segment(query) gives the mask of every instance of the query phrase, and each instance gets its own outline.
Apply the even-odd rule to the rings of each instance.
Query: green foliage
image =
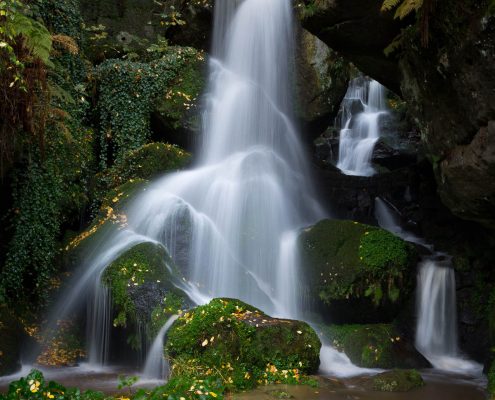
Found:
[[[146,63],[117,60],[108,60],[98,66],[96,73],[100,83],[99,87],[100,99],[99,105],[101,130],[100,135],[100,144],[101,148],[100,161],[101,168],[105,168],[111,160],[121,160],[128,151],[136,149],[144,145],[150,137],[150,117],[154,103],[160,94],[167,93],[170,83],[179,76],[181,70],[191,63],[195,62],[200,55],[194,50],[190,48],[170,47],[162,58]]]
[[[241,390],[251,388],[258,384],[277,383],[305,383],[308,379],[301,374],[315,371],[319,364],[319,350],[321,345],[315,332],[303,322],[272,319],[257,309],[237,300],[227,299],[214,299],[207,305],[198,307],[190,312],[183,314],[170,330],[166,347],[167,353],[171,359],[174,377],[193,376],[204,378],[219,378],[229,390]]]
[[[488,379],[488,383],[487,388],[490,394],[495,395],[495,362],[492,362],[487,375]]]
[[[46,113],[43,117],[45,126],[44,145],[43,149],[35,143],[28,143],[25,150],[27,156],[15,171],[12,188],[13,194],[13,208],[10,215],[11,229],[11,240],[5,264],[1,274],[1,285],[10,299],[20,299],[25,294],[36,304],[42,305],[52,284],[51,279],[58,267],[56,259],[60,249],[60,232],[63,225],[77,221],[88,200],[87,191],[89,178],[93,165],[93,140],[92,131],[82,126],[88,105],[84,93],[85,68],[78,55],[70,53],[62,48],[52,60],[53,67],[48,76],[51,92],[66,93],[62,95],[47,96]],[[54,12],[46,17],[52,26],[57,25],[57,17],[66,18]],[[44,2],[39,0],[33,10],[39,10]]]
[[[385,272],[393,266],[401,270],[407,268],[410,263],[410,258],[411,246],[396,236],[387,231],[381,230],[375,230],[367,231],[361,238],[359,249],[359,256],[369,271],[376,273]]]
[[[45,400],[49,399],[58,400],[97,400],[114,399],[110,397],[106,397],[102,392],[87,391],[83,393],[78,389],[69,389],[58,383],[50,381],[46,382],[41,372],[33,369],[27,376],[13,382],[9,386],[9,391],[5,394],[0,394],[0,400]]]
[[[413,12],[418,12],[423,5],[424,0],[385,0],[382,5],[382,11],[388,11],[396,9],[394,18],[403,19]]]

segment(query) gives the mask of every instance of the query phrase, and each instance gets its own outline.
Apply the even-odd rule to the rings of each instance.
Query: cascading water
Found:
[[[432,251],[432,255],[423,257],[419,265],[417,285],[417,304],[416,347],[430,362],[436,368],[453,372],[466,373],[477,375],[481,375],[483,367],[479,364],[463,358],[458,345],[455,271],[452,267],[450,257],[442,253],[434,252],[433,246],[427,244],[424,240],[405,230],[400,225],[399,219],[392,208],[379,198],[375,199],[375,216],[380,226],[405,240],[422,245]]]
[[[164,340],[166,334],[178,317],[177,315],[172,315],[167,321],[160,330],[151,347],[147,357],[143,371],[143,377],[150,379],[155,379],[159,380],[162,379],[168,375],[168,364],[163,354],[164,348]]]
[[[380,136],[380,118],[388,112],[385,99],[385,88],[376,81],[367,79],[363,77],[352,79],[341,107],[340,122],[339,160],[337,166],[342,172],[348,175],[371,176],[376,172],[371,164],[371,159],[375,145]]]

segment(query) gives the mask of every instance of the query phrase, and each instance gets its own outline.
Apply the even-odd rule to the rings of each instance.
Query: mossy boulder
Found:
[[[185,130],[193,131],[197,132],[200,128],[200,118],[197,114],[196,105],[199,97],[204,89],[206,82],[206,59],[204,53],[195,51],[195,54],[189,55],[189,60],[181,69],[177,77],[169,83],[169,87],[167,91],[160,94],[156,102],[155,109],[155,113],[163,124],[164,128],[170,131]]]
[[[127,251],[107,267],[102,278],[103,283],[110,288],[115,315],[114,326],[126,327],[130,325],[135,326],[139,324],[150,327],[151,336],[157,333],[165,321],[170,315],[178,313],[188,305],[187,296],[173,284],[179,282],[181,278],[165,248],[155,243],[146,242],[137,245]]]
[[[425,368],[431,366],[428,362],[414,347],[410,342],[408,338],[401,334],[397,328],[391,324],[372,324],[368,325],[333,325],[324,329],[324,332],[331,341],[334,347],[340,351],[345,353],[355,365],[365,368],[380,368],[384,369],[401,368]]]
[[[96,200],[100,200],[104,197],[108,197],[107,192],[130,181],[141,180],[150,180],[168,172],[173,172],[182,169],[188,165],[191,159],[191,154],[176,146],[166,143],[155,142],[147,144],[135,150],[132,150],[126,153],[125,157],[120,160],[113,166],[98,174],[96,177],[95,187],[93,191],[93,196]]]
[[[272,318],[255,308],[238,300],[230,299],[214,299],[209,304],[198,307],[180,317],[169,331],[166,351],[171,360],[174,375],[181,375],[192,369],[195,374],[207,377],[218,376],[226,386],[235,389],[250,388],[262,383],[297,383],[304,379],[302,374],[315,373],[319,366],[320,340],[312,328],[304,322]]]
[[[376,391],[389,392],[407,392],[421,387],[425,384],[419,372],[415,370],[392,370],[377,375],[372,378],[372,389]]]
[[[0,376],[7,375],[14,373],[21,368],[20,360],[21,330],[20,324],[9,309],[4,305],[0,305]]]
[[[417,259],[417,253],[414,246],[380,228],[349,221],[333,220],[323,220],[306,229],[300,234],[299,243],[304,271],[308,278],[309,292],[315,294],[312,300],[331,318],[333,323],[371,323],[392,321],[400,310],[402,304],[412,293],[414,286],[414,272]]]

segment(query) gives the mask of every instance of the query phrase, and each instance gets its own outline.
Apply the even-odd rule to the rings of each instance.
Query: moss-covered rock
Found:
[[[170,257],[163,247],[154,243],[146,242],[135,246],[123,254],[105,269],[102,279],[103,283],[110,288],[115,312],[114,326],[120,326],[125,327],[129,324],[146,326],[150,326],[152,337],[158,331],[168,317],[173,314],[178,313],[186,306],[186,296],[172,283],[181,279]]]
[[[0,304],[0,376],[11,374],[19,370],[21,366],[20,361],[20,339],[21,341],[20,333],[21,329],[18,321],[7,308],[6,306]]]
[[[431,366],[428,362],[414,347],[409,341],[408,338],[403,336],[396,327],[390,324],[372,324],[368,325],[334,325],[327,327],[324,331],[336,349],[345,353],[355,365],[366,368],[381,368],[385,369],[400,368],[425,368]]]
[[[313,301],[323,306],[332,318],[332,322],[350,323],[389,322],[396,316],[402,302],[411,294],[413,287],[413,272],[417,259],[417,254],[414,246],[382,229],[350,221],[324,220],[304,230],[299,237],[299,242],[304,269],[309,279],[310,293],[315,293]]]
[[[96,177],[95,187],[93,195],[96,199],[102,200],[102,197],[108,197],[107,192],[131,180],[151,180],[156,177],[169,172],[173,172],[182,169],[187,166],[191,158],[191,154],[176,146],[166,143],[156,142],[147,144],[135,150],[129,151],[124,158],[111,167],[100,173]]]
[[[424,382],[420,374],[415,370],[392,370],[376,375],[372,380],[372,387],[374,391],[393,392],[407,392],[420,387],[424,386]]]
[[[198,100],[205,87],[206,79],[206,64],[204,54],[196,51],[196,55],[190,56],[189,61],[181,69],[180,73],[169,85],[166,91],[160,93],[155,104],[154,113],[154,118],[155,124],[159,123],[159,129],[167,132],[167,140],[174,142],[184,146],[190,142],[190,138],[180,137],[189,134],[198,134],[200,127],[200,114],[197,109]]]
[[[259,310],[238,300],[228,299],[214,299],[207,305],[198,307],[180,317],[169,332],[166,349],[172,363],[174,376],[186,373],[192,369],[197,376],[218,376],[229,387],[236,389],[250,388],[262,383],[299,383],[303,378],[302,374],[316,372],[319,366],[319,352],[321,345],[319,338],[311,327],[304,322],[271,318]]]

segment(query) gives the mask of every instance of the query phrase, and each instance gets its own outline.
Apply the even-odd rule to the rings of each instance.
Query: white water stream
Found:
[[[380,137],[380,118],[388,112],[385,99],[385,88],[376,81],[367,79],[359,76],[351,81],[341,107],[340,115],[341,119],[340,123],[339,160],[337,166],[342,172],[348,175],[371,176],[376,173],[371,163],[371,159],[375,145]]]
[[[464,373],[478,376],[482,374],[483,366],[467,359],[463,356],[459,348],[458,338],[455,271],[452,267],[450,257],[442,253],[434,252],[433,246],[427,244],[424,240],[405,230],[401,227],[400,220],[394,209],[381,199],[376,197],[375,204],[375,216],[380,226],[405,240],[416,243],[428,248],[432,251],[432,255],[423,257],[418,267],[417,292],[417,302],[416,347],[428,360],[437,369],[458,373]]]

